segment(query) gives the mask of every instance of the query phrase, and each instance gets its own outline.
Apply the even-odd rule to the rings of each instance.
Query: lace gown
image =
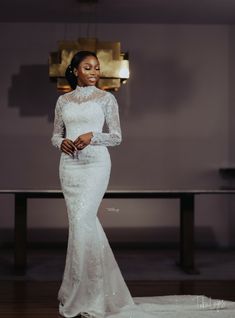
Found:
[[[75,152],[73,157],[62,152],[60,157],[59,172],[61,186],[64,196],[68,214],[69,230],[65,267],[62,282],[58,292],[59,308],[60,315],[64,317],[74,317],[82,313],[88,313],[87,317],[106,318],[148,318],[157,317],[161,318],[216,317],[235,317],[235,303],[228,301],[212,299],[202,295],[182,295],[142,297],[132,297],[124,280],[97,215],[98,209],[109,182],[111,167],[110,155],[107,147],[119,145],[122,139],[117,101],[111,93],[103,91],[94,86],[78,87],[74,90],[59,97],[56,104],[53,134],[51,140],[53,145],[59,149],[64,137],[74,140],[80,135],[92,131],[93,135],[90,144],[83,149]],[[108,133],[103,133],[103,127],[105,120],[109,129]]]

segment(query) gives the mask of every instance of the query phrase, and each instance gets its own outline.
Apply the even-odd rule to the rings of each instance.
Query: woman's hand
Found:
[[[74,156],[73,155],[75,150],[76,151],[77,150],[75,144],[74,146],[74,142],[71,140],[66,138],[66,140],[65,138],[61,144],[61,148],[60,146],[61,151],[62,151],[67,154],[70,155]]]
[[[74,142],[75,147],[79,150],[80,149],[82,149],[86,147],[90,142],[92,137],[93,137],[93,133],[92,132],[88,132],[88,133],[83,134],[78,137]]]

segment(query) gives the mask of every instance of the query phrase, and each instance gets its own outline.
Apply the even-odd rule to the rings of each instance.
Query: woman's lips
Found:
[[[87,79],[90,81],[97,81],[97,78],[95,77],[91,77]]]

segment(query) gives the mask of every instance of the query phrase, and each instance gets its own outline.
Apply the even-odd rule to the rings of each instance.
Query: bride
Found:
[[[203,295],[183,295],[140,297],[132,297],[124,280],[97,215],[98,209],[108,185],[111,171],[111,160],[107,146],[118,146],[122,140],[117,100],[113,95],[96,87],[100,74],[100,67],[98,59],[95,53],[88,51],[79,51],[72,59],[66,71],[66,77],[73,91],[60,96],[56,102],[53,134],[51,140],[53,145],[61,151],[59,170],[60,181],[65,200],[68,215],[69,231],[66,259],[62,282],[58,292],[59,312],[62,317],[115,318],[164,318],[225,317],[230,318],[235,316],[235,303],[230,301],[211,299]],[[108,133],[103,132],[103,127],[105,120],[108,127]]]

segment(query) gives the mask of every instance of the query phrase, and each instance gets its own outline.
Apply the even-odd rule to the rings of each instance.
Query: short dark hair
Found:
[[[85,58],[89,56],[93,56],[97,59],[98,59],[96,53],[91,51],[87,51],[83,50],[85,51],[80,51],[75,54],[72,59],[70,64],[67,68],[65,72],[65,76],[68,82],[73,90],[76,88],[77,84],[77,78],[74,73],[74,68],[77,68],[79,65]]]

